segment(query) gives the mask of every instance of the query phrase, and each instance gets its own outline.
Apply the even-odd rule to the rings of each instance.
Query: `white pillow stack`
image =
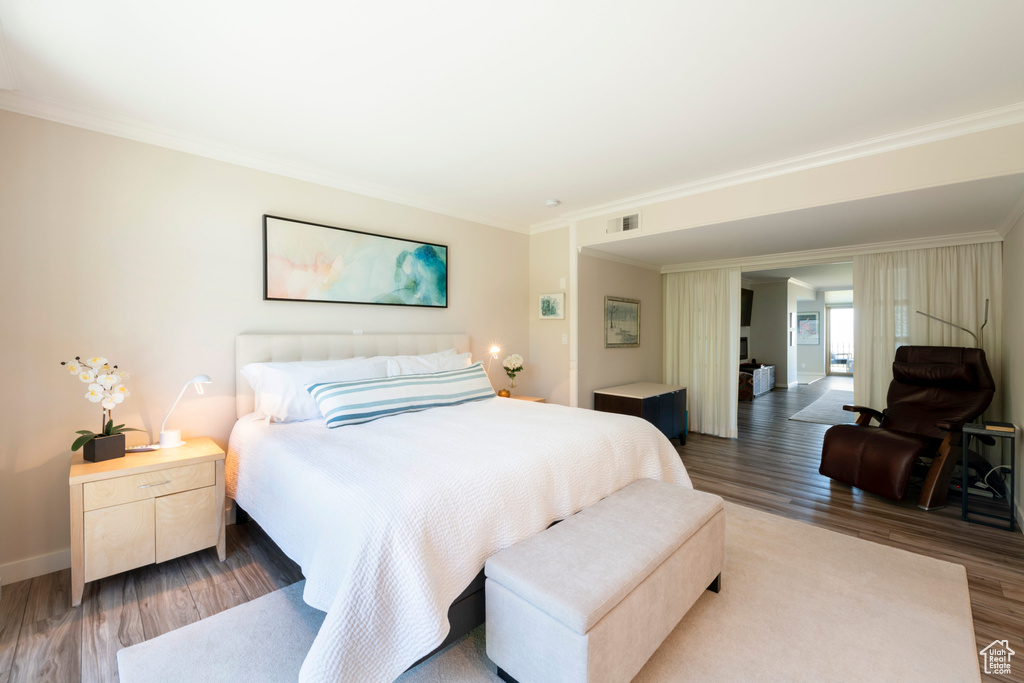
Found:
[[[256,393],[255,416],[274,422],[293,422],[321,418],[319,408],[306,389],[306,385],[327,382],[352,381],[388,377],[388,357],[379,356],[371,358],[359,358],[340,360],[256,363],[245,365],[241,371]]]
[[[467,368],[472,364],[471,353],[457,354],[456,349],[451,349],[436,353],[414,356],[396,356],[388,357],[387,370],[389,377],[405,375],[433,373]]]
[[[307,390],[308,385],[338,382],[346,382],[465,369],[472,364],[471,353],[458,354],[456,348],[440,352],[415,356],[381,356],[340,360],[255,363],[244,366],[241,372],[255,391],[255,416],[274,422],[293,422],[322,418],[316,402]]]

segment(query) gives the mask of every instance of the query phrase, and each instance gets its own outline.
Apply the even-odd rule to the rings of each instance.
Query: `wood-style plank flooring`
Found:
[[[285,556],[254,522],[228,528],[228,558],[218,563],[215,548],[86,584],[81,606],[70,608],[70,569],[5,586],[0,597],[0,683],[52,681],[62,683],[118,682],[116,650],[144,641],[291,584],[303,578],[298,566]]]
[[[966,566],[978,649],[997,639],[1010,639],[1010,647],[1020,654],[1011,661],[1013,676],[982,677],[994,681],[1024,681],[1024,535],[968,523],[960,519],[960,498],[951,496],[948,507],[929,513],[916,508],[916,493],[901,505],[832,481],[818,474],[822,439],[828,426],[788,420],[789,416],[807,406],[830,389],[852,389],[851,378],[830,377],[792,390],[775,390],[739,406],[739,438],[734,440],[691,434],[686,445],[678,449],[696,488],[742,504],[854,536]],[[929,653],[907,653],[907,657],[927,657]]]
[[[1011,677],[989,677],[991,681],[1024,680],[1024,536],[961,522],[957,502],[943,510],[925,513],[911,503],[899,505],[830,481],[817,473],[824,426],[787,420],[830,388],[849,388],[849,379],[828,378],[792,391],[773,391],[739,407],[740,438],[729,440],[693,434],[679,451],[696,487],[735,502],[873,541],[966,565],[979,649],[996,639],[1008,639],[1021,658]],[[301,572],[252,521],[246,525],[228,527],[228,560],[219,564],[213,549],[87,584],[81,606],[70,609],[69,569],[3,587],[0,597],[0,683],[31,681],[117,681],[116,651],[229,608],[301,580]],[[926,658],[927,653],[906,653]]]

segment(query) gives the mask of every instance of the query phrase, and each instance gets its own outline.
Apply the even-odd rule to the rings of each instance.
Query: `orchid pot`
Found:
[[[105,436],[96,436],[85,443],[83,450],[83,456],[86,461],[93,462],[101,462],[125,456],[125,435],[122,433]]]

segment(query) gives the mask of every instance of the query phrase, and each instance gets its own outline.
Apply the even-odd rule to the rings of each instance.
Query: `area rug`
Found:
[[[842,409],[843,405],[854,403],[854,392],[844,390],[829,390],[815,401],[789,418],[790,420],[830,425],[854,423],[856,419],[856,414]]]
[[[965,568],[956,565],[833,532],[727,502],[727,550],[722,593],[705,592],[639,674],[633,683],[692,681],[834,681],[865,680],[980,681],[980,676]],[[294,681],[323,614],[301,603],[301,583],[118,652],[121,683],[188,681]],[[486,655],[486,634],[484,626],[397,679],[402,683],[472,683],[498,680]]]

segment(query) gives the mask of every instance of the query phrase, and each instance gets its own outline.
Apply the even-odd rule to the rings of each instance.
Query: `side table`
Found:
[[[72,606],[80,605],[85,583],[146,565],[161,562],[215,545],[220,561],[226,556],[224,509],[224,452],[208,437],[189,439],[184,446],[136,454],[96,463],[83,461],[81,453],[73,455],[69,476],[72,571]]]
[[[1014,532],[1016,527],[1015,510],[1015,448],[1016,426],[1010,423],[994,422],[975,423],[963,426],[962,479],[962,520]],[[969,446],[972,437],[985,437],[1008,440],[1010,448],[1009,478],[1009,518],[992,513],[969,510],[968,470]],[[1008,527],[977,519],[970,519],[970,515],[990,518],[1003,522],[1008,522]],[[984,443],[986,439],[978,438],[978,443]]]

